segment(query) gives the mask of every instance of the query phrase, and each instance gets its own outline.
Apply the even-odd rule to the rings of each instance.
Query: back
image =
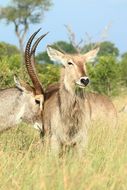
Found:
[[[98,122],[102,124],[106,123],[104,124],[108,125],[107,124],[110,126],[114,126],[115,127],[117,123],[117,112],[111,100],[107,96],[94,93],[88,93],[86,96],[86,98],[90,106],[91,110],[91,120],[98,123]]]
[[[9,108],[9,106],[11,106],[15,104],[16,102],[15,101],[17,98],[18,96],[19,98],[22,93],[22,92],[18,90],[20,89],[14,88],[7,88],[9,89],[4,89],[0,90],[0,114],[1,116],[1,111],[5,108]],[[8,110],[7,110],[5,111],[10,111]]]
[[[4,127],[4,130],[6,125],[6,127],[11,126],[15,124],[17,117],[16,119],[16,115],[20,110],[20,106],[18,106],[22,104],[22,93],[19,89],[15,88],[8,88],[10,89],[6,89],[0,90],[0,132]]]

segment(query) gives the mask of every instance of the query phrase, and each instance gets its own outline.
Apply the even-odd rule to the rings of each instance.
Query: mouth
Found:
[[[78,82],[76,82],[76,86],[78,86],[80,88],[84,88],[88,85],[84,85]]]

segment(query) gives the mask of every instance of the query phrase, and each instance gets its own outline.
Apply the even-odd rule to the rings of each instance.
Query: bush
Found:
[[[60,71],[59,73],[60,67],[58,64],[38,64],[37,66],[37,70],[39,77],[40,80],[44,87],[46,87],[50,84],[57,82],[58,82],[60,75]]]
[[[124,85],[126,88],[127,86],[127,53],[125,53],[122,57],[121,64],[120,62],[120,67],[121,71],[120,69],[121,73],[120,71],[121,75],[121,79],[122,85]]]
[[[115,57],[111,56],[103,56],[98,59],[98,62],[94,67],[89,64],[88,67],[89,74],[91,81],[91,85],[92,89],[100,93],[102,93],[108,95],[115,95],[117,93],[119,85],[120,75],[120,67]]]
[[[3,88],[12,86],[14,83],[13,79],[14,75],[15,74],[20,75],[20,55],[16,54],[18,55],[9,56],[11,57],[5,56],[2,58],[1,57],[0,64],[0,69],[1,67],[0,76],[0,87]]]

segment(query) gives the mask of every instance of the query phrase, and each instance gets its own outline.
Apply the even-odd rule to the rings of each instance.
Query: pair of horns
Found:
[[[38,38],[35,42],[31,48],[31,46],[33,41],[35,37],[41,29],[40,27],[40,29],[33,33],[29,39],[26,45],[25,52],[25,62],[28,73],[31,79],[35,89],[35,95],[45,94],[44,93],[44,91],[42,86],[38,78],[35,67],[35,52],[37,47],[39,43],[48,33],[44,34]]]

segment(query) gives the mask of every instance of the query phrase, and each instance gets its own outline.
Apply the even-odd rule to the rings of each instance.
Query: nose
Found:
[[[87,86],[89,82],[89,78],[87,77],[82,77],[80,80],[81,84],[84,84],[82,85]]]

